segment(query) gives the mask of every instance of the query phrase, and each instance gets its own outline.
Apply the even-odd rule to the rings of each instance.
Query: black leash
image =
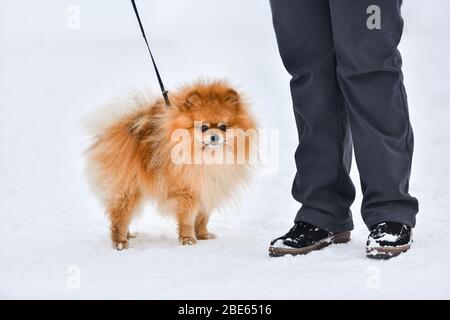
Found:
[[[153,65],[159,84],[166,106],[167,107],[171,106],[170,105],[170,104],[168,96],[168,92],[165,88],[163,82],[156,64],[152,53],[147,39],[145,33],[136,5],[134,0],[131,0],[132,5],[134,10],[144,39],[149,53],[152,61]]]

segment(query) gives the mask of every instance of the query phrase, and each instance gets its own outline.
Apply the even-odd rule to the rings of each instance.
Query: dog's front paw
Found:
[[[202,240],[206,240],[215,239],[218,237],[213,233],[207,232],[205,233],[201,233],[197,234],[197,239]]]
[[[191,237],[180,237],[180,239],[179,240],[181,245],[193,245],[197,243],[195,242],[197,242],[195,238]]]
[[[128,241],[117,241],[113,243],[114,248],[120,251],[126,249],[128,249]]]

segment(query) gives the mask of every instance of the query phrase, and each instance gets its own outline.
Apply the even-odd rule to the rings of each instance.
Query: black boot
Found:
[[[367,243],[366,251],[367,257],[377,259],[388,259],[397,256],[402,253],[407,251],[410,247],[412,242],[412,228],[404,224],[392,222],[382,222],[371,228]]]
[[[273,257],[283,256],[287,254],[293,255],[306,254],[312,251],[321,249],[333,243],[344,243],[350,241],[350,232],[335,233],[331,233],[305,222],[300,222],[295,224],[287,234],[272,241],[269,248],[269,255]]]

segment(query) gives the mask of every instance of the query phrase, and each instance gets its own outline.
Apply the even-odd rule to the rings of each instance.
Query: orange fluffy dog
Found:
[[[111,236],[114,247],[120,250],[128,247],[129,225],[142,200],[147,197],[155,200],[163,212],[171,213],[176,217],[178,224],[178,233],[180,244],[194,245],[197,239],[211,239],[216,237],[208,231],[207,225],[211,212],[232,196],[241,184],[247,180],[252,158],[255,134],[255,123],[239,93],[224,81],[198,82],[193,85],[184,87],[170,95],[171,106],[166,108],[162,99],[150,99],[141,94],[130,95],[130,99],[119,102],[115,109],[103,111],[92,131],[95,141],[87,151],[87,169],[91,183],[104,204],[111,222]],[[118,114],[118,107],[125,111]]]

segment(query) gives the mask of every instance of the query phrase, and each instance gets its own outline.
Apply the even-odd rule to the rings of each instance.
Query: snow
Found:
[[[372,240],[374,240],[374,242],[396,242],[398,240],[399,236],[390,234],[384,234],[383,236]]]
[[[120,252],[112,249],[108,236],[108,222],[101,207],[89,191],[84,177],[82,152],[87,144],[80,121],[99,104],[132,87],[158,87],[129,1],[48,0],[36,1],[0,0],[0,298],[104,298],[197,299],[201,298],[270,299],[354,298],[369,299],[406,298],[450,298],[450,253],[447,242],[450,225],[450,153],[449,146],[450,52],[448,14],[450,7],[448,0],[409,0],[404,3],[405,33],[401,46],[411,117],[415,133],[415,153],[410,190],[421,202],[412,250],[390,261],[375,261],[365,258],[365,243],[368,232],[359,215],[360,192],[353,206],[355,229],[348,244],[332,246],[305,256],[274,258],[268,256],[269,241],[289,230],[299,205],[289,196],[294,170],[293,153],[297,144],[287,75],[279,58],[272,28],[268,1],[252,0],[191,0],[137,1],[152,46],[166,84],[170,88],[199,77],[226,77],[246,91],[263,128],[280,129],[279,168],[275,175],[257,175],[251,191],[246,194],[239,209],[213,215],[210,229],[219,236],[216,240],[202,241],[195,246],[178,246],[174,221],[159,216],[150,204],[132,227],[139,237],[131,240],[131,248]],[[81,30],[69,30],[66,25],[69,13],[81,9]],[[357,186],[359,181],[355,165],[351,176]]]
[[[367,246],[369,248],[374,248],[380,246],[379,243],[385,242],[389,242],[393,243],[397,241],[399,237],[400,236],[389,234],[384,234],[384,235],[378,238],[374,239],[375,238],[370,238],[368,243]]]

